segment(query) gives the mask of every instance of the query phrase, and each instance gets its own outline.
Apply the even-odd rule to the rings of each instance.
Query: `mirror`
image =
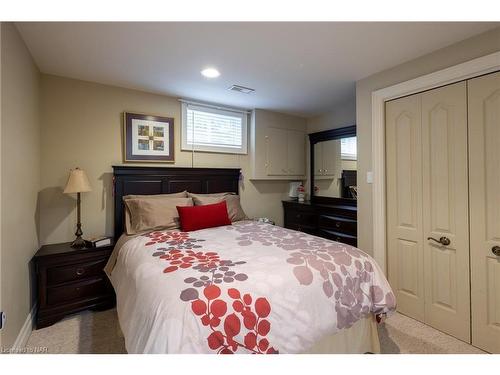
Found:
[[[355,126],[311,134],[311,166],[313,167],[311,175],[311,190],[316,197],[357,199],[357,185],[356,181],[357,167],[357,143]]]

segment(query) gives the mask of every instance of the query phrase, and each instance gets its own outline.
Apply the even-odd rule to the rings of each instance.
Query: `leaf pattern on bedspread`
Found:
[[[265,246],[274,246],[290,252],[290,257],[285,261],[293,266],[292,272],[300,285],[307,286],[312,285],[315,277],[320,277],[322,281],[322,289],[326,297],[334,300],[337,317],[337,328],[341,329],[351,327],[355,322],[371,313],[378,314],[383,314],[395,309],[395,297],[391,290],[385,294],[379,286],[373,284],[374,267],[370,258],[360,250],[349,245],[320,238],[303,233],[271,225],[266,225],[256,222],[249,222],[244,224],[227,227],[228,230],[235,230],[243,235],[236,238],[239,246],[251,246],[255,241]]]
[[[271,346],[266,336],[270,332],[271,324],[266,318],[271,314],[271,307],[266,297],[260,297],[254,300],[252,296],[247,293],[242,296],[240,290],[233,288],[227,290],[228,297],[232,300],[230,312],[227,302],[221,297],[221,289],[215,284],[230,283],[236,281],[243,282],[249,278],[246,274],[233,271],[233,267],[247,263],[242,261],[221,260],[218,253],[213,251],[203,252],[192,249],[203,247],[195,243],[202,241],[192,238],[185,232],[162,232],[158,231],[143,235],[151,239],[145,246],[164,244],[168,247],[155,248],[152,256],[169,263],[163,272],[168,273],[191,268],[204,275],[197,277],[191,276],[184,279],[185,283],[192,284],[193,288],[187,288],[180,293],[180,299],[185,302],[191,302],[191,311],[200,318],[202,325],[208,327],[211,332],[207,338],[207,344],[210,349],[216,350],[218,354],[234,354],[241,349],[253,354],[279,354],[278,350]],[[235,336],[243,336],[243,331],[247,331],[241,343]],[[197,288],[203,288],[201,296]]]

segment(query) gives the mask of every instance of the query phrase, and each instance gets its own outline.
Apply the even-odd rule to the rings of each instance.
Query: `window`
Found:
[[[215,108],[198,104],[182,102],[182,150],[190,150],[223,153],[240,154],[247,154],[247,112],[235,110],[227,108]]]
[[[356,137],[351,137],[347,138],[342,138],[341,141],[341,158],[344,160],[357,160],[357,141]]]

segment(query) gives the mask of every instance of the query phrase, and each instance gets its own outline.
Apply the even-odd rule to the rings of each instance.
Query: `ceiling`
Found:
[[[342,22],[320,23],[181,23],[170,22],[151,23],[16,23],[41,72],[45,73],[188,98],[247,108],[261,108],[307,116],[328,112],[335,105],[352,99],[355,95],[355,81],[500,25],[500,23],[371,23]],[[200,70],[208,66],[215,66],[222,75],[215,79],[208,79],[200,75]],[[256,93],[244,94],[226,90],[233,83],[255,89]]]

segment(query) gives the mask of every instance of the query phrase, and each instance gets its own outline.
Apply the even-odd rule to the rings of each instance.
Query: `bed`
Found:
[[[188,232],[176,230],[155,231],[128,237],[123,235],[123,210],[122,197],[129,194],[153,194],[172,193],[186,190],[196,193],[238,192],[239,173],[238,169],[131,167],[114,167],[115,233],[118,242],[105,270],[116,292],[118,317],[128,353],[214,353],[227,354],[240,353],[263,354],[288,353],[359,353],[379,351],[376,321],[395,310],[395,297],[387,281],[375,261],[362,251],[353,247],[277,226],[250,220],[239,221],[229,225]]]

